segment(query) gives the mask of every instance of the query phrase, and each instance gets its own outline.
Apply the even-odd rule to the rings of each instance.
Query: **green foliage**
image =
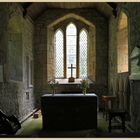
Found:
[[[54,80],[50,80],[49,82],[48,80],[48,87],[52,90],[54,90],[58,87],[59,83],[59,82]]]
[[[89,88],[89,84],[88,80],[84,79],[83,80],[79,82],[81,82],[80,88],[85,91],[86,90]]]

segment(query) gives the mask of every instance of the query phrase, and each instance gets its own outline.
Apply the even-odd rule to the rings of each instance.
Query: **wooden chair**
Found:
[[[124,110],[120,109],[115,106],[115,104],[117,101],[117,96],[102,96],[102,100],[104,103],[103,117],[105,116],[107,121],[108,118],[109,120],[108,125],[108,129],[110,133],[112,129],[115,128],[121,128],[124,133],[125,131],[125,120],[127,112]],[[117,118],[119,118],[119,121],[117,121]],[[109,103],[110,101],[110,105],[109,107]],[[113,121],[114,119],[114,123]]]
[[[108,111],[114,107],[114,103],[113,105],[115,98],[116,100],[116,96],[104,96],[106,95],[102,96],[103,108],[103,117],[105,117],[107,121],[108,115]]]
[[[110,133],[112,129],[115,128],[121,128],[124,133],[125,131],[125,121],[126,111],[122,110],[111,110],[108,112],[109,116],[109,124],[108,129]],[[119,117],[121,121],[121,123],[117,122],[119,123],[115,123],[115,126],[112,121],[112,120],[116,118],[117,117]]]

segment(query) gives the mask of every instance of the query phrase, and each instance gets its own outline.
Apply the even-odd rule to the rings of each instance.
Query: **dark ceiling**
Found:
[[[40,15],[48,8],[63,8],[67,9],[82,8],[93,8],[99,11],[103,15],[108,18],[113,14],[115,13],[117,5],[117,3],[110,2],[106,3],[108,2],[99,2],[101,3],[97,2],[23,2],[25,3],[20,3],[24,9],[24,17],[27,14],[34,20]]]

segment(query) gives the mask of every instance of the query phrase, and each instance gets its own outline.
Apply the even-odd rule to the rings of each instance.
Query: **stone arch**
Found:
[[[50,52],[48,53],[47,54],[47,61],[49,61],[47,68],[47,73],[50,74],[51,72],[51,75],[48,75],[48,80],[53,79],[54,79],[54,67],[55,69],[53,56],[54,54],[53,43],[54,37],[53,35],[55,31],[54,28],[54,27],[60,23],[61,23],[67,20],[67,19],[71,19],[72,18],[78,20],[78,21],[83,23],[90,28],[89,30],[89,34],[88,40],[89,40],[88,44],[90,51],[89,49],[90,54],[88,55],[91,55],[91,51],[93,56],[93,57],[88,60],[90,63],[88,63],[88,67],[93,69],[88,69],[89,74],[88,77],[93,80],[95,80],[96,75],[95,77],[96,61],[96,54],[95,43],[96,45],[95,41],[96,33],[94,24],[91,23],[91,22],[84,18],[76,14],[73,13],[67,14],[66,15],[59,18],[54,21],[47,26],[47,52]],[[89,38],[93,38],[92,40],[90,39]],[[51,64],[50,62],[51,59]]]
[[[76,23],[70,22],[66,27],[67,29],[70,24],[74,25],[74,26],[76,29],[77,31],[77,28],[75,24]]]
[[[89,26],[93,27],[94,28],[95,28],[94,24],[93,24],[89,21],[86,19],[85,18],[73,13],[70,13],[66,15],[55,20],[55,21],[48,25],[48,27],[52,27],[61,22],[65,20],[70,18],[74,18],[88,25]]]

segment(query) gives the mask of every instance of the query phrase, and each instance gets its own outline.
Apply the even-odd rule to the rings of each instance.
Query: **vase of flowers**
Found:
[[[49,82],[48,80],[48,85],[51,90],[53,95],[56,93],[56,88],[58,87],[59,83],[59,82],[54,80],[50,80]]]
[[[87,92],[88,87],[89,89],[89,84],[88,80],[84,79],[81,81],[79,82],[81,82],[80,87],[82,89],[82,93],[85,95]]]

